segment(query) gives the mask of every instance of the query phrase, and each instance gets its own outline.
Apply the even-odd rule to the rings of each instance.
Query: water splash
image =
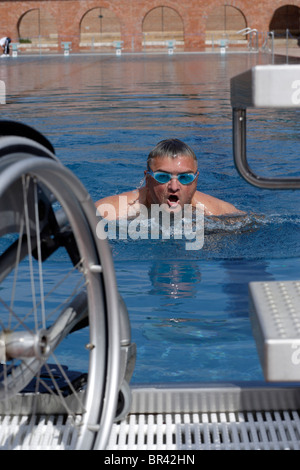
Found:
[[[176,231],[171,232],[169,239],[162,237],[154,240],[150,238],[146,239],[126,240],[115,239],[110,241],[114,258],[118,260],[139,260],[204,259],[240,259],[287,258],[300,256],[300,215],[293,215],[271,214],[266,215],[256,214],[248,214],[244,216],[236,216],[206,217],[204,223],[204,243],[202,248],[198,250],[186,251],[184,233],[181,239]],[[146,220],[144,224],[150,224]]]

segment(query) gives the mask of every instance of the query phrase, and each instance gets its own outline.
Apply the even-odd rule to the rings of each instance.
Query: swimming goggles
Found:
[[[158,172],[154,172],[151,170],[147,170],[147,174],[148,172],[158,183],[163,184],[167,183],[172,179],[174,178],[178,180],[181,184],[185,185],[190,184],[194,181],[198,174],[198,170],[196,173],[183,173],[176,175],[174,175],[170,173],[157,171]]]

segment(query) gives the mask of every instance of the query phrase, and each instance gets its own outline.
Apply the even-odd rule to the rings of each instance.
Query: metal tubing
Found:
[[[233,155],[236,168],[240,175],[249,183],[260,188],[269,189],[300,189],[300,178],[270,178],[262,177],[254,173],[248,165],[246,147],[246,109],[240,108],[233,108]]]

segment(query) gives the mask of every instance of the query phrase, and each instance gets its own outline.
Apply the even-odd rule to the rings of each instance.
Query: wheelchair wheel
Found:
[[[116,411],[119,389],[120,334],[119,327],[119,300],[109,246],[96,237],[96,209],[88,193],[74,174],[61,164],[51,152],[38,143],[22,137],[2,137],[0,141],[0,368],[0,415],[11,408],[9,402],[19,400],[21,413],[38,414],[63,414],[71,425],[76,436],[74,449],[104,449]],[[72,357],[75,348],[76,358]]]

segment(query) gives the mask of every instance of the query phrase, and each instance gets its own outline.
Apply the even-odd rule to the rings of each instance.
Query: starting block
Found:
[[[18,45],[20,44],[16,43],[11,43],[12,51],[12,57],[17,57],[18,53]]]
[[[224,54],[226,51],[227,46],[228,48],[228,41],[224,39],[221,39],[220,42],[220,53]]]
[[[300,280],[293,281],[251,282],[249,285],[250,307],[250,317],[259,356],[264,374],[266,380],[272,382],[300,382],[300,314],[299,310],[300,290]]]
[[[67,56],[70,54],[68,53],[72,50],[71,48],[71,44],[73,43],[69,42],[61,42],[61,46],[63,47],[64,51],[64,55]]]
[[[120,56],[122,52],[123,41],[115,41],[114,44],[114,46],[116,50],[116,55]]]
[[[174,53],[175,43],[175,41],[171,40],[167,42],[168,46],[168,54],[171,55]]]

